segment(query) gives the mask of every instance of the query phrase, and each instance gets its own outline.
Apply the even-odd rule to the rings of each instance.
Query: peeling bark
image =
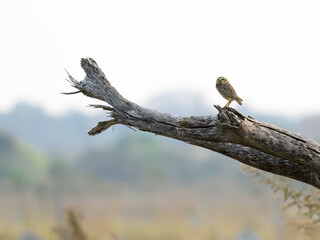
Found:
[[[243,163],[259,169],[290,178],[309,184],[320,189],[320,144],[296,134],[264,122],[258,121],[250,117],[246,117],[234,109],[229,107],[225,108],[215,105],[219,113],[217,116],[211,116],[183,117],[162,113],[142,107],[122,97],[116,89],[112,86],[94,60],[90,58],[81,59],[81,65],[87,76],[81,81],[77,81],[68,73],[68,81],[79,91],[71,93],[72,94],[80,92],[87,96],[104,101],[111,106],[97,105],[91,105],[92,107],[99,108],[109,112],[110,121],[99,122],[97,126],[87,133],[90,135],[96,135],[116,124],[121,124],[130,127],[183,141],[194,145],[212,150],[235,159]]]

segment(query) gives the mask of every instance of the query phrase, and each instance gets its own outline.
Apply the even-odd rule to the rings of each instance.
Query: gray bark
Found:
[[[97,108],[101,108],[109,112],[110,121],[101,122],[88,133],[91,135],[96,135],[116,124],[121,124],[141,130],[176,139],[198,146],[212,150],[235,159],[243,163],[259,169],[290,178],[309,184],[320,189],[320,144],[296,134],[264,122],[258,121],[250,117],[246,117],[232,108],[222,108],[216,105],[218,112],[217,116],[180,117],[158,112],[153,110],[142,107],[122,97],[116,89],[112,86],[94,60],[90,58],[81,59],[81,65],[87,75],[83,81],[77,81],[68,73],[69,81],[78,91],[69,94],[80,93],[106,102],[111,106],[97,105],[90,105]]]

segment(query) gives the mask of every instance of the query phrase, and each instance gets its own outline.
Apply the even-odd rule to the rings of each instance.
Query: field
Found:
[[[10,194],[1,193],[0,239],[7,240],[21,239],[22,235],[34,234],[45,240],[76,239],[66,237],[72,234],[74,226],[68,215],[73,214],[84,234],[86,239],[99,240],[117,239],[121,240],[132,239],[147,240],[151,239],[160,240],[177,239],[191,240],[196,239],[211,240],[278,239],[286,239],[295,240],[306,239],[305,233],[287,224],[285,219],[282,215],[279,202],[274,199],[275,195],[271,193],[265,194],[250,195],[246,192],[242,193],[240,189],[233,189],[229,186],[225,186],[231,191],[227,194],[216,194],[209,191],[209,186],[202,184],[195,186],[187,186],[183,188],[175,186],[169,186],[164,189],[145,189],[141,191],[119,186],[110,186],[100,189],[99,193],[95,189],[91,194],[78,192],[60,195],[56,193],[44,192],[33,193],[29,192]]]

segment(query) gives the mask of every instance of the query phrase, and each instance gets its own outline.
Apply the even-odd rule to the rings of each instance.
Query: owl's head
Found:
[[[223,76],[219,77],[218,77],[216,81],[217,84],[223,84],[228,82],[227,78],[223,77]]]

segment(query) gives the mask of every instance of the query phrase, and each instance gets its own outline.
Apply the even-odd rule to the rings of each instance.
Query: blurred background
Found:
[[[227,103],[215,89],[215,79],[219,76],[226,76],[244,101],[244,106],[232,105],[242,113],[320,141],[320,104],[318,92],[320,85],[319,59],[320,53],[320,1],[270,1],[266,2],[248,1],[127,1],[16,1],[0,2],[0,79],[1,83],[0,122],[0,239],[10,240],[61,239],[66,217],[66,212],[72,211],[81,223],[89,239],[224,239],[247,240],[270,239],[304,239],[305,235],[288,225],[281,210],[281,203],[267,186],[255,185],[253,177],[243,172],[241,164],[219,154],[170,139],[148,133],[136,132],[122,126],[116,126],[97,136],[91,137],[86,134],[97,122],[107,119],[104,112],[87,108],[88,104],[100,102],[80,95],[65,96],[58,93],[74,91],[66,81],[66,69],[79,81],[85,76],[79,64],[81,57],[91,57],[95,59],[113,85],[127,99],[158,111],[185,116],[218,114],[212,105]]]

